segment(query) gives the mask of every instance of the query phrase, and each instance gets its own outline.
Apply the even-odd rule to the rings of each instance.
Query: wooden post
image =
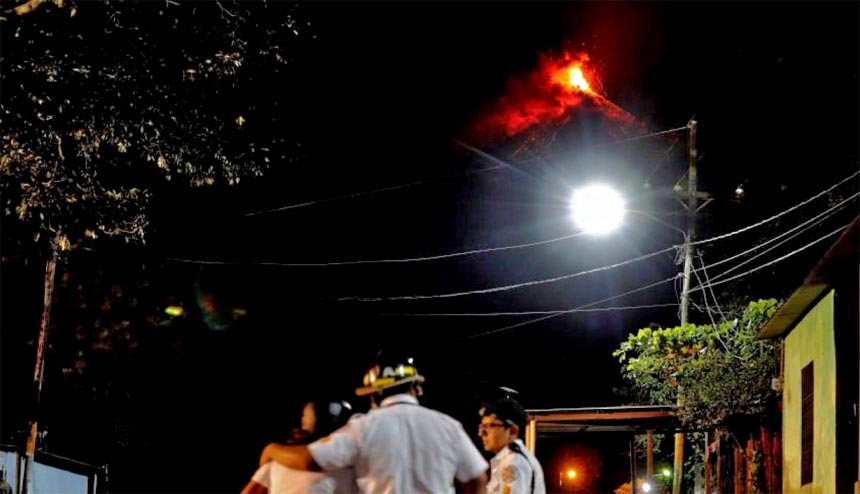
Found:
[[[783,488],[782,467],[783,469],[782,460],[782,454],[781,433],[776,430],[773,434],[773,446],[774,468],[774,479],[775,483],[774,488],[774,492],[781,492]]]
[[[653,431],[648,430],[646,436],[646,481],[652,484],[653,476]]]
[[[526,427],[525,440],[526,438],[526,446],[534,455],[536,450],[536,418],[530,418],[528,423]]]
[[[716,494],[720,494],[723,492],[722,477],[722,459],[720,443],[721,443],[720,432],[719,430],[715,430],[715,443],[716,465]]]
[[[705,484],[705,494],[711,494],[711,469],[710,456],[711,444],[709,438],[709,434],[706,430],[705,435],[705,450],[704,454],[705,456],[704,460],[705,468],[704,472]]]
[[[637,494],[636,478],[635,455],[635,436],[631,436],[629,443],[630,466],[631,478],[631,494]]]
[[[754,458],[755,442],[752,432],[747,437],[745,452],[744,471],[746,479],[744,494],[754,494],[754,487],[755,481],[752,466]]]
[[[763,425],[760,429],[761,434],[762,454],[764,461],[764,476],[765,492],[769,494],[776,492],[775,485],[773,481],[773,465],[774,463],[772,443],[772,436],[768,427]]]
[[[743,478],[742,474],[743,458],[743,452],[737,443],[732,445],[733,455],[733,490],[734,494],[744,494],[743,487]]]
[[[689,215],[684,245],[684,261],[680,309],[680,325],[685,326],[688,322],[688,310],[690,294],[690,285],[692,270],[692,261],[694,250],[696,234],[697,188],[697,150],[696,146],[697,130],[697,124],[696,120],[689,120],[688,125],[688,174],[687,207]],[[683,470],[684,450],[684,433],[675,433],[674,454],[674,462],[672,494],[680,494]]]

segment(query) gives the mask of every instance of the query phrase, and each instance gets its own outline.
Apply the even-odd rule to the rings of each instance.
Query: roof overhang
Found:
[[[858,277],[858,268],[860,257],[860,216],[848,226],[839,238],[829,249],[807,277],[803,283],[778,310],[768,323],[758,332],[757,339],[767,339],[776,337],[791,331],[822,296],[826,293],[829,288],[846,280],[856,284]]]
[[[656,431],[675,431],[680,430],[679,423],[675,415],[675,406],[624,406],[593,408],[528,410],[530,420],[535,422],[537,435],[544,436],[567,433],[586,432],[635,432]]]
[[[757,339],[770,339],[781,335],[792,329],[813,306],[828,289],[828,285],[824,284],[816,284],[812,285],[804,285],[797,289],[784,304],[780,307],[776,313],[764,326],[757,335]]]

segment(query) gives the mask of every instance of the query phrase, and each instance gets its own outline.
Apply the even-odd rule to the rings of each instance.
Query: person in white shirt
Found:
[[[298,470],[270,461],[260,466],[242,492],[242,494],[351,494],[356,492],[353,471],[349,469],[341,469],[328,473]],[[287,444],[308,444],[330,433],[344,425],[353,410],[346,401],[312,401],[305,404],[301,420],[301,429],[294,429]]]
[[[487,488],[487,494],[546,494],[546,487],[542,467],[533,454],[527,450],[519,438],[520,432],[524,430],[528,418],[526,410],[516,401],[509,398],[503,398],[483,407],[480,413],[482,418],[479,427],[479,435],[483,443],[484,449],[495,454],[490,463],[490,478]]]
[[[460,422],[444,414],[421,406],[416,398],[422,394],[421,384],[424,380],[410,359],[373,365],[364,376],[364,386],[355,391],[358,396],[370,396],[374,406],[368,414],[352,419],[340,430],[307,446],[286,446],[272,443],[264,449],[261,456],[261,464],[272,460],[294,469],[329,471],[344,468],[354,468],[358,488],[361,493],[384,494],[443,494],[455,492],[455,482],[462,492],[483,492],[486,481],[487,463],[465,432]]]

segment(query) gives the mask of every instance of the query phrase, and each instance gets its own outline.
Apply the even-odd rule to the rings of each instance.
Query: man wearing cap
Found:
[[[462,492],[484,492],[487,464],[458,421],[444,414],[421,406],[416,398],[422,395],[421,383],[425,382],[410,359],[374,364],[365,374],[363,387],[356,389],[358,396],[370,396],[373,407],[369,413],[352,419],[341,429],[307,446],[288,446],[272,443],[264,449],[260,459],[261,464],[273,460],[291,468],[303,470],[334,470],[350,467],[355,469],[356,483],[360,492],[367,493],[414,494],[436,494],[453,493],[456,480]]]
[[[490,480],[487,486],[487,494],[546,494],[546,489],[543,472],[540,464],[531,452],[527,450],[519,438],[520,432],[525,430],[527,414],[523,407],[515,400],[507,398],[495,401],[481,409],[481,422],[479,426],[479,434],[483,443],[484,449],[495,454],[490,463]]]

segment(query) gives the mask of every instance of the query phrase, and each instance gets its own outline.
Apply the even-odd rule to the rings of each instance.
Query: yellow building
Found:
[[[858,365],[860,324],[858,320],[858,286],[860,282],[859,218],[851,224],[806,279],[762,329],[758,338],[782,337],[783,341],[782,404],[783,415],[782,426],[782,489],[785,494],[837,494],[858,492],[858,445],[860,438],[858,427]]]

